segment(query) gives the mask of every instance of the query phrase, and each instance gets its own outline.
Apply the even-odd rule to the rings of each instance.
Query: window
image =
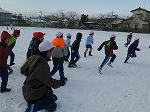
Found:
[[[141,19],[142,21],[143,15],[144,14],[136,14],[135,17],[137,19]]]

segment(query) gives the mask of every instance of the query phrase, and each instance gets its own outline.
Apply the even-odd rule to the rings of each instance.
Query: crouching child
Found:
[[[52,87],[53,88],[55,89],[65,85],[65,81],[63,80],[59,80],[53,79],[50,75],[50,69],[49,65],[47,61],[47,57],[49,57],[50,58],[52,54],[53,46],[49,41],[44,41],[40,43],[39,48],[40,54],[38,55],[34,55],[28,58],[21,68],[20,70],[22,74],[23,74],[27,77],[24,83],[24,86],[22,87],[24,99],[26,100],[28,104],[27,108],[25,112],[36,112],[43,109],[49,111],[47,112],[52,112],[57,109],[57,104],[54,102],[57,100],[57,96],[53,93]]]

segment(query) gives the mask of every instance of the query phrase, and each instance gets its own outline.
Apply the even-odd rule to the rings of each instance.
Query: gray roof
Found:
[[[0,9],[0,13],[2,13],[13,14],[11,12],[4,10],[1,8]]]

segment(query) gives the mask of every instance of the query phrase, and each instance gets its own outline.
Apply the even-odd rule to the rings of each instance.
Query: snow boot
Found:
[[[8,73],[9,75],[13,73],[13,71],[11,67],[9,65],[7,69],[8,71]]]
[[[77,67],[76,62],[79,60],[74,60],[72,64],[75,66],[73,67]]]
[[[10,67],[11,66],[15,65],[15,63],[10,63]]]
[[[124,63],[129,63],[126,61],[124,61]]]
[[[98,67],[99,72],[101,75],[102,73],[101,74],[102,69],[102,68]]]
[[[68,67],[74,67],[74,65],[69,63]]]
[[[8,92],[12,91],[10,90],[12,89],[5,88],[3,89],[1,89],[1,93]]]
[[[90,51],[89,52],[89,56],[93,56]]]
[[[109,63],[106,64],[110,67],[113,67],[110,61]]]
[[[74,61],[70,61],[68,65],[68,67],[74,67],[73,62]]]

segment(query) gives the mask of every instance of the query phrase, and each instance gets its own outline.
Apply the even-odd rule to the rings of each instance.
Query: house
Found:
[[[140,8],[135,9],[131,11],[132,15],[133,16],[127,19],[122,22],[122,28],[127,29],[125,30],[129,30],[132,31],[130,30],[137,32],[149,32],[150,30],[150,11],[147,10],[139,7]]]
[[[32,18],[31,20],[32,26],[40,26],[44,27],[46,25],[46,21],[43,20],[39,17],[35,18]]]
[[[1,8],[0,9],[0,25],[10,25],[11,23],[11,15],[12,13],[5,10]]]
[[[47,22],[47,26],[53,28],[57,28],[59,26],[59,22],[55,20],[49,20],[51,21]]]

